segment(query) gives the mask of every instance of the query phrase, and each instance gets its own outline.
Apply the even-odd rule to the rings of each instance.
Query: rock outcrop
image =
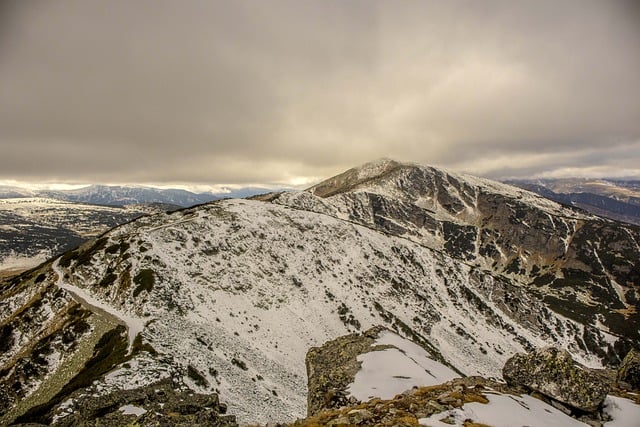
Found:
[[[361,363],[357,360],[357,356],[372,350],[372,346],[381,331],[386,329],[381,326],[377,326],[361,334],[349,334],[328,342],[322,346],[312,348],[307,352],[306,363],[308,383],[308,396],[307,415],[312,416],[323,410],[341,407],[350,403],[347,397],[347,387],[353,380],[360,367]]]
[[[618,382],[623,382],[629,384],[634,389],[640,389],[640,352],[634,349],[632,349],[624,359],[618,370],[618,374],[617,378]]]
[[[610,388],[605,379],[581,366],[574,360],[568,352],[552,347],[546,347],[527,354],[518,353],[505,362],[503,370],[503,377],[508,384],[525,387],[526,389],[538,392],[564,404],[584,412],[594,412],[601,406]]]

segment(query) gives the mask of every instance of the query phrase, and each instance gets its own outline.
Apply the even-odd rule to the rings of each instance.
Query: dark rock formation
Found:
[[[66,410],[68,415],[63,416],[65,411],[57,411],[56,418],[50,413],[36,420],[25,420],[26,422],[35,421],[61,427],[88,426],[158,425],[167,426],[184,426],[193,425],[213,427],[234,427],[238,425],[233,415],[226,415],[226,406],[219,402],[217,394],[204,395],[178,389],[171,379],[165,379],[154,384],[131,390],[122,390],[103,396],[96,396],[88,394],[78,394],[73,400],[73,405]]]
[[[619,369],[617,378],[618,382],[624,382],[630,385],[634,389],[640,389],[640,353],[633,348],[627,355],[623,361]]]
[[[529,354],[516,354],[505,363],[503,370],[503,377],[508,384],[516,386],[522,386],[530,390],[536,391],[578,410],[586,412],[594,412],[601,406],[610,388],[609,384],[600,376],[586,369],[573,360],[568,352],[552,347],[539,349]]]

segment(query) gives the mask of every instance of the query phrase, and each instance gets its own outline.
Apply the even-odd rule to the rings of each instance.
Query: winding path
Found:
[[[143,319],[126,314],[95,298],[84,289],[72,285],[64,281],[64,273],[62,269],[59,265],[60,257],[52,265],[52,270],[57,274],[56,286],[70,293],[73,298],[86,308],[112,319],[118,323],[127,327],[128,333],[128,351],[130,352],[135,338],[144,328],[144,323]]]

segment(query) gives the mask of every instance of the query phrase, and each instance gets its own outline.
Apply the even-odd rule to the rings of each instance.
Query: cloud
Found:
[[[636,141],[640,140],[640,15],[634,2],[568,1],[511,2],[273,1],[268,2],[166,1],[107,1],[62,0],[54,2],[6,2],[0,45],[0,179],[106,182],[277,183],[308,182],[380,156],[456,168],[495,177],[531,175],[598,167],[616,172],[616,161],[637,172],[640,155]],[[626,157],[609,160],[622,152]]]

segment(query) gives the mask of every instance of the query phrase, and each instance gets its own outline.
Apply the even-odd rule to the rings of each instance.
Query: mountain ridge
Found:
[[[82,188],[67,190],[30,190],[18,187],[6,186],[0,186],[0,199],[27,198],[46,198],[63,201],[89,204],[93,205],[122,206],[136,204],[160,203],[182,207],[187,207],[225,198],[233,198],[248,197],[256,194],[268,192],[272,190],[259,187],[243,187],[217,192],[194,192],[177,188],[159,188],[147,186],[134,186],[112,185],[93,184]]]
[[[288,421],[305,413],[306,401],[304,356],[309,348],[339,336],[382,324],[424,347],[437,360],[444,360],[466,374],[500,378],[503,361],[512,354],[557,342],[583,364],[594,366],[616,366],[630,347],[637,347],[637,278],[637,229],[601,220],[518,189],[415,165],[398,167],[386,161],[365,167],[366,186],[343,179],[341,191],[320,197],[309,191],[280,193],[258,200],[222,200],[174,212],[148,216],[116,228],[58,259],[55,270],[50,263],[1,285],[0,324],[7,349],[0,357],[0,385],[7,393],[0,412],[6,414],[18,401],[27,402],[70,357],[62,348],[81,348],[84,342],[109,342],[124,353],[121,358],[106,359],[103,371],[78,371],[92,380],[77,393],[99,394],[150,383],[171,376],[196,392],[217,392],[240,422]],[[139,319],[143,330],[133,337],[98,312],[69,308],[75,301],[69,290],[87,293],[116,312]],[[46,411],[63,417],[66,409],[58,405],[68,394]],[[65,337],[61,324],[78,324],[77,331]],[[610,260],[597,251],[615,241]],[[49,335],[41,336],[34,324],[44,325]],[[386,172],[371,177],[366,174],[377,167]],[[583,228],[590,232],[590,240],[579,236]],[[606,306],[629,314],[604,311]]]

